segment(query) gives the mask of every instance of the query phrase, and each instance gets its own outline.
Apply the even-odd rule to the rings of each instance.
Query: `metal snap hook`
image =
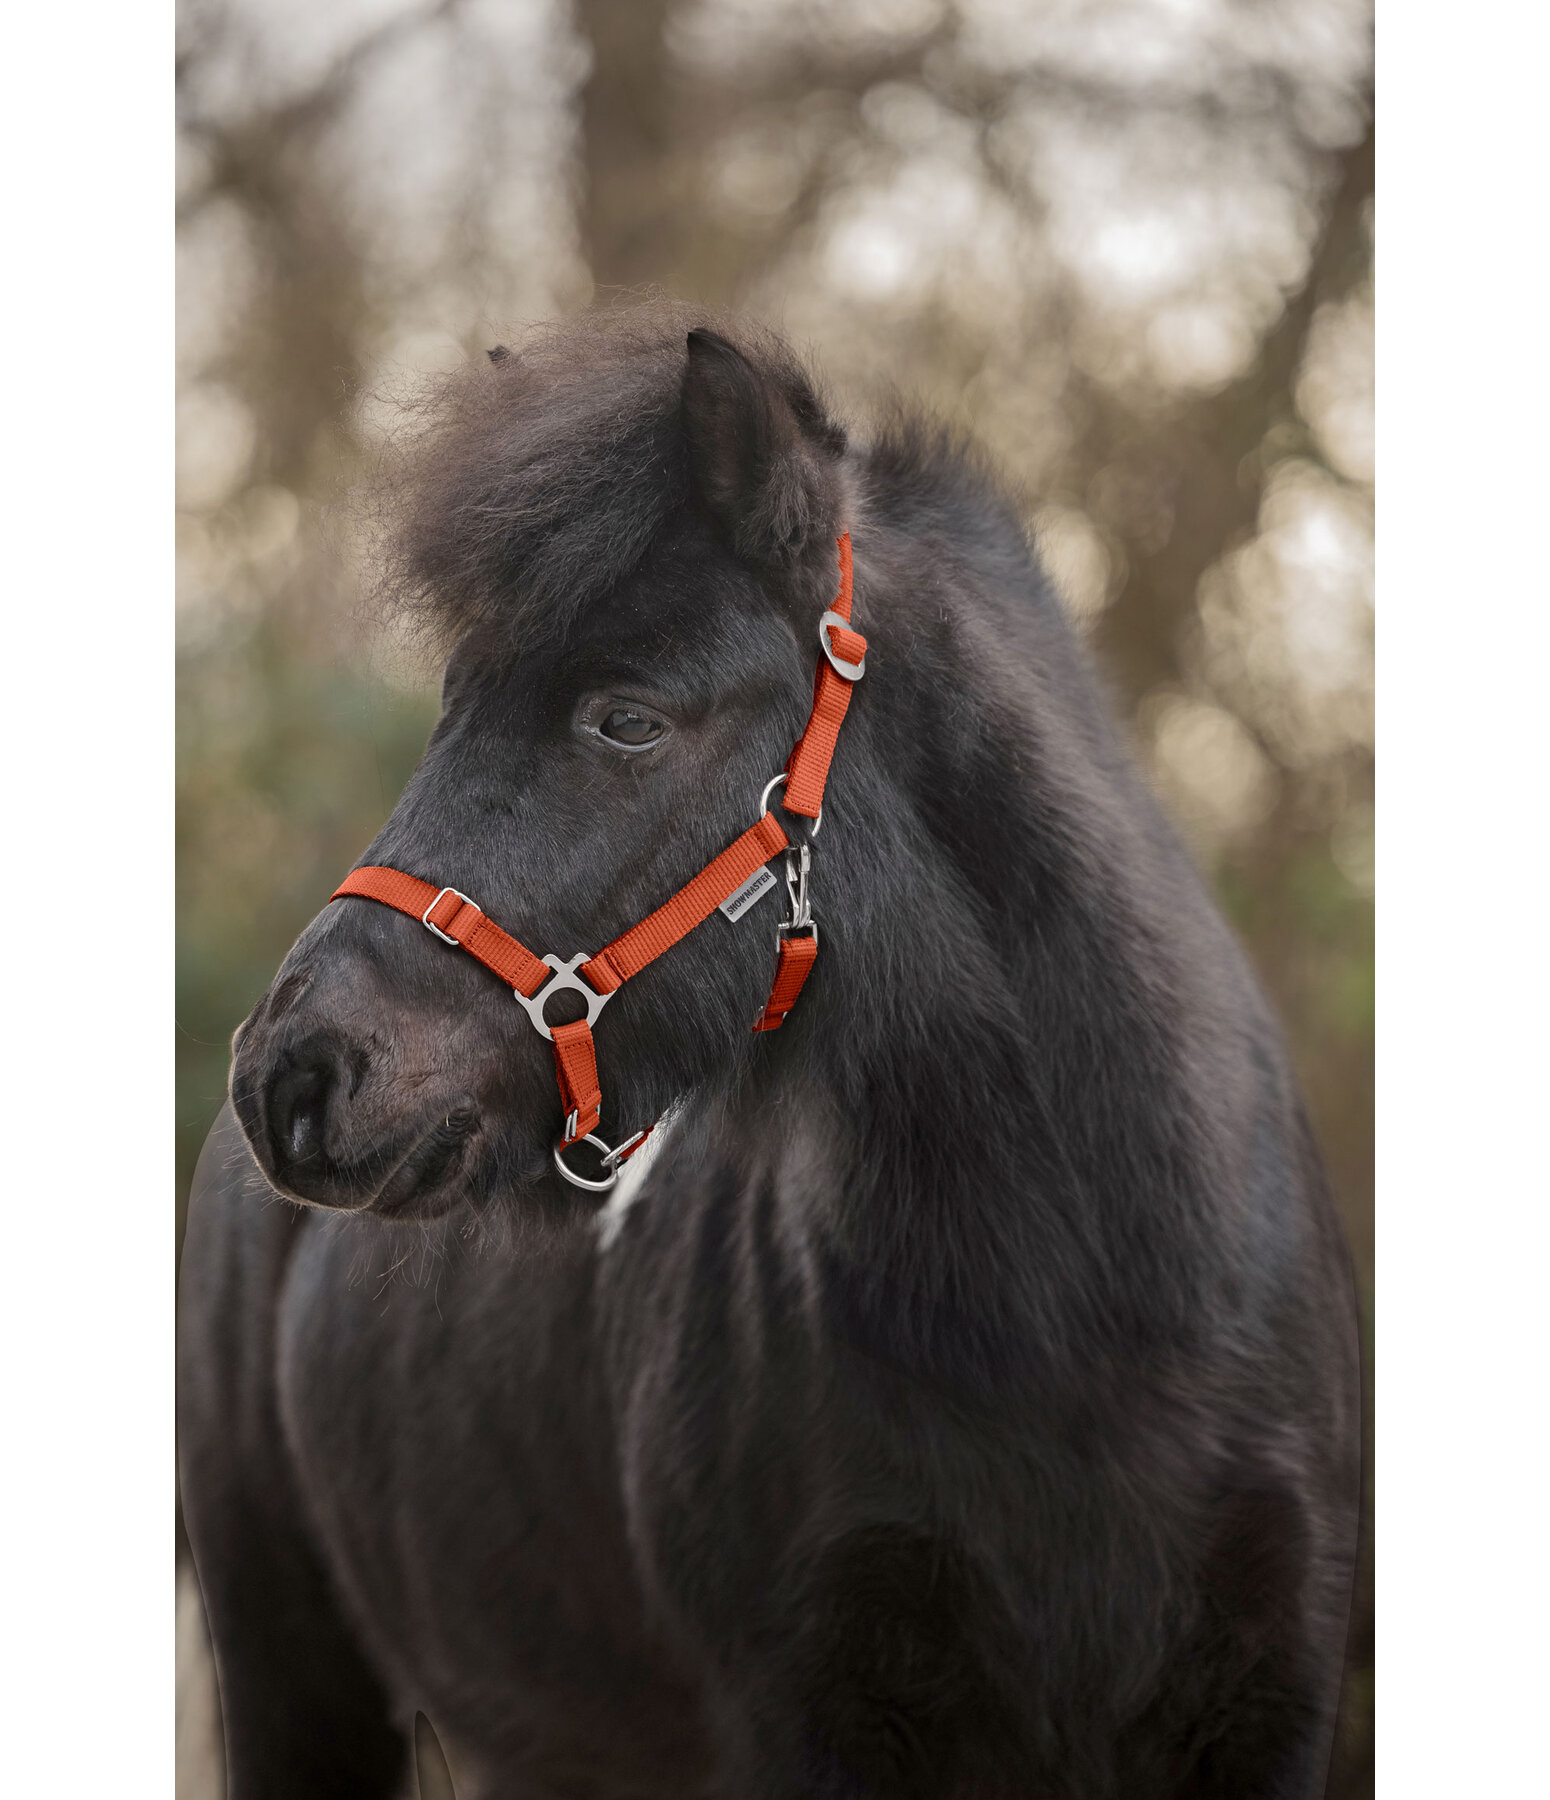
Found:
[[[787,849],[785,856],[785,876],[790,907],[790,916],[779,928],[781,934],[814,926],[808,885],[811,866],[811,852],[807,843]]]

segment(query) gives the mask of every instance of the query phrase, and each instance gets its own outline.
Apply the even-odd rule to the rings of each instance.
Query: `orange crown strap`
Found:
[[[421,921],[443,938],[466,950],[504,982],[529,997],[550,977],[553,971],[485,915],[477,905],[451,888],[442,888],[389,868],[370,865],[353,871],[330,898],[363,897],[380,902]]]
[[[816,820],[821,810],[823,793],[841,725],[849,705],[852,687],[864,669],[866,638],[849,628],[853,595],[853,570],[851,545],[848,531],[837,538],[841,587],[831,610],[820,620],[819,635],[822,653],[815,676],[814,702],[808,723],[786,764],[789,778],[781,802],[786,811]]]

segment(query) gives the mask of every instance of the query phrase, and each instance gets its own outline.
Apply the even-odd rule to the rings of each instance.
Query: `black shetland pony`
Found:
[[[231,1101],[202,1158],[183,1263],[182,1494],[217,1659],[232,1800],[401,1794],[418,1712],[442,1740],[459,1796],[959,1797],[963,1800],[1292,1800],[1323,1787],[1339,1687],[1359,1488],[1356,1323],[1340,1233],[1275,1023],[1194,870],[1131,767],[1011,508],[971,457],[907,420],[851,446],[787,351],[761,332],[657,308],[564,328],[451,383],[391,496],[400,580],[450,644],[442,718],[396,810],[363,860],[460,889],[537,952],[592,952],[661,903],[749,825],[806,718],[841,530],[855,542],[855,623],[871,646],[837,748],[812,865],[819,962],[783,1030],[750,1034],[773,973],[776,901],[706,921],[617,995],[595,1027],[608,1141],[669,1119],[602,1205],[563,1183],[550,1158],[560,1119],[549,1048],[490,973],[389,907],[346,898],[313,921],[236,1040]]]

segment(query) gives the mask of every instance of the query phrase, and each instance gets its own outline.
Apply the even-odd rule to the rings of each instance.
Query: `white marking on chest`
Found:
[[[624,1164],[618,1182],[595,1220],[599,1253],[610,1249],[620,1234],[626,1216],[638,1198],[647,1174],[659,1155],[666,1139],[677,1123],[678,1109],[674,1106],[665,1114],[642,1149]]]

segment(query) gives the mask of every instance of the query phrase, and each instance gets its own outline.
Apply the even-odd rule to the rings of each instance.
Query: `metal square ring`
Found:
[[[592,959],[590,953],[579,952],[567,960],[550,953],[540,960],[554,972],[530,997],[514,986],[513,996],[526,1012],[535,1028],[545,1040],[553,1041],[552,1031],[544,1017],[544,1009],[549,998],[560,992],[573,991],[583,999],[586,1007],[585,1023],[590,1028],[617,989],[601,994],[577,973],[581,965]]]
[[[422,924],[444,942],[455,947],[462,947],[459,941],[431,923],[429,915],[437,906],[442,898],[450,891],[466,905],[471,907],[483,917],[482,909],[465,894],[451,887],[443,887],[437,894],[421,916]]]

